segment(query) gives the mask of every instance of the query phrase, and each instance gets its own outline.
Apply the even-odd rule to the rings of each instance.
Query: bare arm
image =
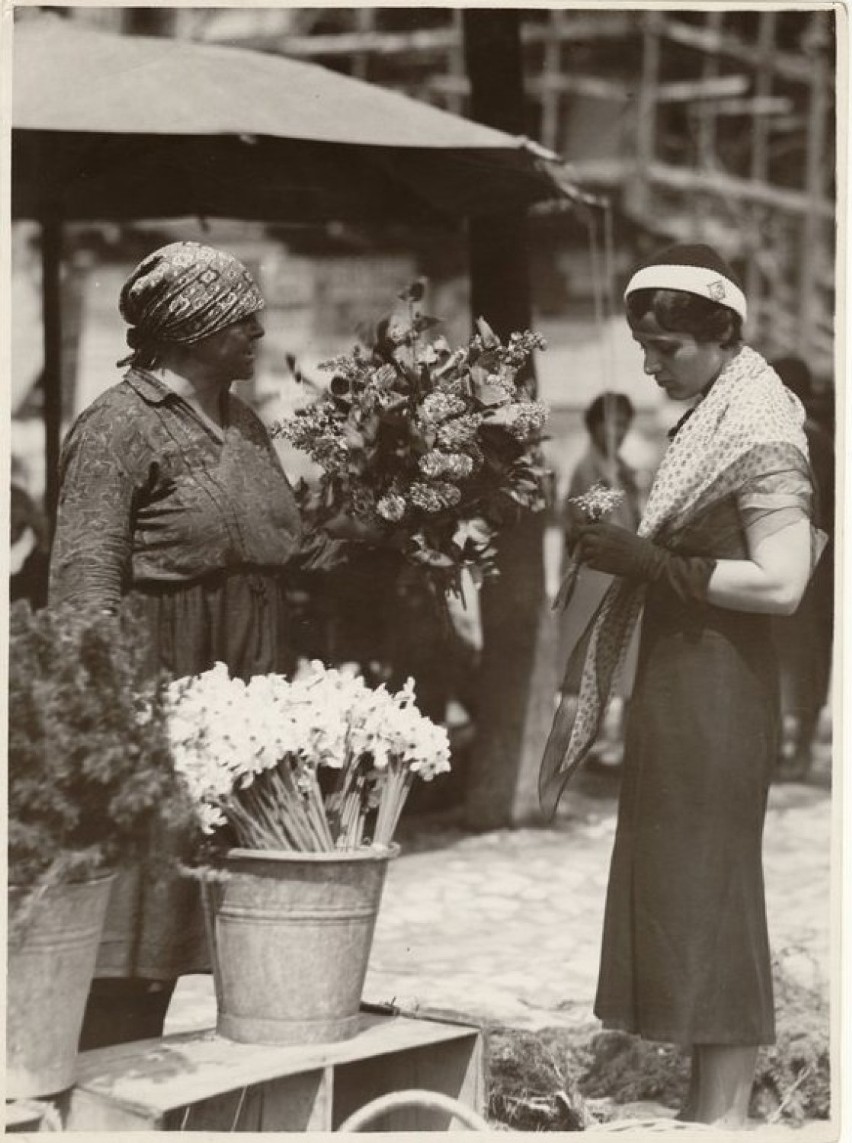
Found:
[[[810,523],[805,517],[762,539],[753,545],[749,542],[749,558],[736,560],[724,559],[718,560],[710,578],[707,590],[707,602],[728,609],[770,614],[790,615],[797,609],[808,582],[810,571]]]

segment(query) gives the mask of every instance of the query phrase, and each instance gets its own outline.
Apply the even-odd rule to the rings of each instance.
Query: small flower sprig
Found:
[[[617,508],[625,498],[625,490],[609,487],[602,482],[597,482],[584,493],[568,500],[582,515],[586,523],[597,523]],[[577,557],[571,557],[561,584],[552,605],[552,610],[565,610],[573,594],[581,564]]]
[[[625,492],[621,489],[611,488],[602,482],[597,482],[583,494],[569,499],[569,503],[575,505],[583,514],[588,522],[598,522],[620,505],[625,500]]]

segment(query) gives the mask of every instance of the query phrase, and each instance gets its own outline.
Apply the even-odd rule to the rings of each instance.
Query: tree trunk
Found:
[[[532,515],[502,535],[499,545],[500,577],[487,583],[482,590],[483,653],[477,712],[477,740],[470,771],[465,807],[466,822],[471,828],[483,830],[512,824],[533,811],[534,777],[543,741],[530,722],[531,696],[543,586],[542,557],[543,519]],[[472,315],[484,317],[500,337],[532,325],[525,213],[516,212],[473,219],[469,227]],[[466,66],[471,85],[471,116],[478,121],[513,134],[525,133],[519,11],[467,8],[463,14]]]
[[[164,37],[173,36],[176,20],[176,14],[174,9],[164,9],[153,7],[129,7],[124,10],[123,30],[126,34]]]

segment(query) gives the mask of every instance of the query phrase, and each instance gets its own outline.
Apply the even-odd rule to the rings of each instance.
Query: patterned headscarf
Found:
[[[802,406],[760,354],[746,346],[729,362],[673,440],[659,468],[638,531],[640,535],[672,549],[687,526],[710,507],[736,492],[743,525],[757,536],[768,535],[804,515],[812,516],[810,467]],[[568,664],[568,676],[581,672],[579,700],[565,699],[558,709],[542,761],[539,789],[543,812],[551,818],[566,782],[593,745],[645,597],[645,584],[617,576]],[[826,538],[812,527],[812,567],[822,551]]]
[[[264,302],[257,285],[244,265],[229,253],[188,240],[164,246],[150,254],[137,266],[123,286],[119,301],[120,313],[128,323],[127,343],[135,352],[118,364],[137,363],[142,348],[154,342],[192,344],[262,309]]]

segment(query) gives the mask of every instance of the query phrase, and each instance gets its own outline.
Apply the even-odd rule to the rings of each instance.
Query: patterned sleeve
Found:
[[[798,450],[786,449],[782,452],[777,450],[772,453],[774,463],[767,464],[765,471],[753,475],[743,483],[736,496],[741,521],[751,546],[792,524],[806,519],[811,522],[812,563],[815,564],[825,545],[825,535],[814,527],[815,507],[815,486],[807,459]]]
[[[327,571],[337,566],[346,558],[347,546],[345,541],[334,539],[319,527],[307,527],[302,520],[299,545],[291,558],[295,566],[304,571]],[[232,395],[230,399],[232,414],[238,416],[255,442],[266,450],[272,463],[289,482],[269,433],[261,418],[247,403]]]
[[[113,424],[109,410],[102,409],[83,416],[73,427],[63,447],[60,463],[60,489],[56,528],[50,562],[49,601],[51,605],[66,604],[107,609],[116,609],[122,594],[129,588],[135,484],[122,459],[126,455],[118,425]]]

